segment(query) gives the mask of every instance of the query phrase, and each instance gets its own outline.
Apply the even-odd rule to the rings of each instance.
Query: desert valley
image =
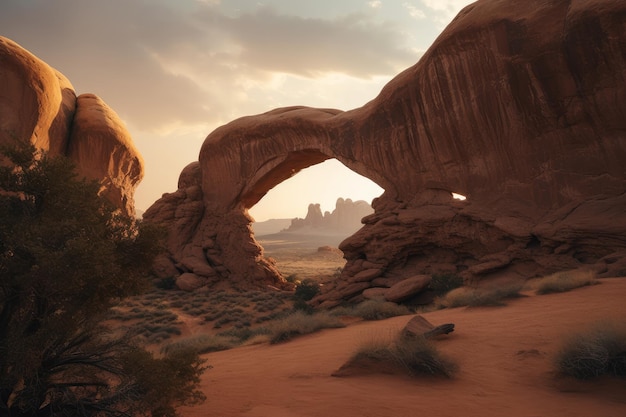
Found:
[[[293,105],[238,118],[208,133],[195,159],[181,170],[176,189],[165,193],[138,218],[133,196],[145,173],[143,159],[123,121],[97,94],[78,94],[65,76],[9,38],[0,38],[0,417],[188,417],[441,416],[587,416],[620,417],[626,415],[626,38],[626,3],[620,0],[480,0],[465,7],[414,65],[397,75],[370,101],[349,111]],[[385,190],[371,202],[338,197],[334,210],[323,212],[316,201],[301,209],[305,216],[255,222],[250,211],[268,192],[305,168],[334,159]]]

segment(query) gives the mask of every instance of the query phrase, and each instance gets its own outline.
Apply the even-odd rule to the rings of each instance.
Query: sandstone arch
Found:
[[[376,213],[364,219],[364,227],[341,244],[347,261],[341,279],[314,302],[330,306],[342,300],[359,300],[367,288],[384,288],[419,273],[455,272],[470,280],[501,274],[525,276],[588,265],[607,275],[626,270],[626,105],[626,44],[624,36],[626,5],[622,1],[576,0],[482,1],[464,8],[417,64],[395,77],[372,102],[350,111],[294,107],[238,119],[212,132],[204,141],[191,183],[157,202],[146,214],[146,218],[170,226],[170,260],[164,260],[162,273],[194,272],[206,285],[227,281],[236,285],[281,284],[281,279],[252,236],[246,211],[266,190],[306,165],[332,156],[386,190],[373,204]],[[468,202],[453,201],[451,191],[468,197]]]
[[[216,130],[205,141],[200,152],[200,160],[209,162],[214,168],[202,171],[202,186],[204,190],[210,190],[205,196],[205,203],[215,205],[214,210],[229,209],[238,205],[249,208],[257,202],[273,187],[305,168],[331,158],[337,159],[350,169],[370,179],[385,189],[395,189],[394,183],[388,180],[378,166],[364,163],[348,153],[338,144],[343,133],[332,125],[343,112],[336,110],[299,107],[277,109],[257,116],[243,118]]]

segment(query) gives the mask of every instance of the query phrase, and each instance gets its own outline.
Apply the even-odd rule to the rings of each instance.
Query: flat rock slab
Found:
[[[433,338],[440,335],[447,334],[453,331],[455,326],[454,324],[449,323],[436,326],[431,323],[421,315],[416,315],[406,324],[401,333],[405,337],[423,336],[428,339]]]
[[[393,286],[385,293],[385,300],[393,302],[401,302],[414,296],[425,290],[430,283],[431,279],[431,275],[416,275],[399,282]]]

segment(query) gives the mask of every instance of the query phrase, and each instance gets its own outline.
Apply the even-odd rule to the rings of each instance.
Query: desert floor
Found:
[[[263,246],[265,256],[270,257],[275,260],[278,268],[285,277],[295,275],[301,280],[310,278],[319,281],[323,281],[334,276],[346,264],[341,251],[336,248],[345,237],[345,234],[300,234],[292,232],[286,233],[277,233],[258,237],[259,243]]]
[[[601,284],[560,294],[530,296],[509,301],[507,306],[446,309],[422,314],[434,324],[455,323],[456,331],[436,342],[439,349],[458,364],[460,370],[453,379],[402,376],[387,374],[360,374],[347,377],[331,377],[362,344],[395,335],[413,316],[402,316],[375,322],[356,322],[345,328],[328,330],[295,339],[283,344],[246,346],[205,355],[212,368],[204,373],[202,385],[208,399],[203,405],[182,410],[183,416],[232,416],[283,417],[302,416],[345,417],[420,416],[517,416],[626,417],[626,381],[609,379],[580,382],[559,377],[554,373],[552,361],[562,342],[571,333],[608,320],[624,320],[626,316],[626,278],[603,279]]]

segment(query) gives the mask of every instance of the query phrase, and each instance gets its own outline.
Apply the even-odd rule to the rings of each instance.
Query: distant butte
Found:
[[[339,198],[336,202],[335,209],[331,212],[322,213],[320,204],[309,204],[306,217],[292,219],[289,227],[283,230],[287,232],[294,231],[329,231],[337,234],[348,233],[353,233],[362,227],[361,219],[366,216],[372,214],[373,210],[368,202],[361,200],[353,201],[350,199]]]

